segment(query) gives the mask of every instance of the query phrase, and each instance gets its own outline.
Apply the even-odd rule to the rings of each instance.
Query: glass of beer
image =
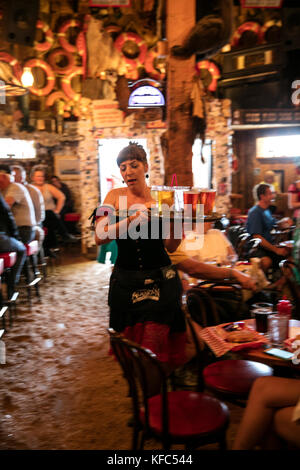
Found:
[[[185,191],[183,192],[184,208],[185,211],[188,211],[190,205],[192,208],[192,215],[196,217],[197,211],[197,205],[199,205],[199,190],[195,188],[190,189],[192,190]]]
[[[207,215],[211,215],[213,212],[214,204],[215,202],[216,190],[206,189],[201,189],[199,193],[199,203],[204,205],[204,214]]]
[[[172,187],[164,186],[158,192],[158,207],[159,211],[162,211],[162,206],[164,205],[168,205],[171,209],[172,205],[174,209],[174,200],[175,202],[174,195],[175,191]]]

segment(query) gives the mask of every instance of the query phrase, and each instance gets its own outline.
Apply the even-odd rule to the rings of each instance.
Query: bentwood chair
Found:
[[[226,450],[226,432],[229,422],[229,412],[227,406],[219,400],[204,393],[185,391],[167,391],[167,375],[163,366],[157,359],[156,355],[150,351],[133,342],[128,340],[113,330],[109,329],[112,348],[121,366],[125,376],[128,381],[132,399],[134,423],[133,428],[133,441],[132,446],[133,450],[143,449],[145,440],[153,437],[161,441],[164,449],[168,449],[174,444],[182,444],[187,449],[194,449],[202,445],[218,443],[221,450]],[[160,392],[153,395],[149,392],[153,387],[153,376],[159,377],[161,385]]]

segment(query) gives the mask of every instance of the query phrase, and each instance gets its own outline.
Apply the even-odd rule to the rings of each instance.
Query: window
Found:
[[[293,135],[286,135],[276,136],[260,137],[256,139],[256,158],[277,158],[296,157],[300,157],[300,134],[295,134]]]
[[[2,138],[0,141],[0,159],[25,159],[36,158],[36,149],[33,141],[11,139],[9,138]]]
[[[212,170],[211,147],[211,141],[206,141],[203,150],[203,156],[205,161],[204,164],[201,160],[201,147],[202,143],[201,139],[196,139],[192,148],[193,154],[192,162],[193,180],[193,186],[199,188],[211,188]]]

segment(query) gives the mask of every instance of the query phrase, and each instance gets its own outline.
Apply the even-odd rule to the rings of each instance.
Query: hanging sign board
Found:
[[[131,0],[102,0],[104,1],[98,0],[89,0],[89,7],[129,7],[131,3]]]
[[[165,100],[163,95],[159,89],[153,86],[149,85],[144,85],[146,86],[141,86],[135,89],[130,95],[128,103],[128,108],[139,108],[156,107],[165,106]]]
[[[241,0],[242,7],[245,8],[281,8],[283,0]]]
[[[119,127],[125,125],[123,117],[124,113],[119,109],[119,105],[118,101],[106,100],[94,100],[92,105],[94,126],[96,128]]]

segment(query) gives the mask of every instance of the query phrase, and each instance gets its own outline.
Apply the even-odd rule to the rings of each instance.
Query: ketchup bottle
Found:
[[[283,299],[278,302],[277,305],[277,310],[278,314],[283,315],[287,315],[290,319],[292,315],[292,305],[290,301],[288,300],[286,296],[283,296]]]

